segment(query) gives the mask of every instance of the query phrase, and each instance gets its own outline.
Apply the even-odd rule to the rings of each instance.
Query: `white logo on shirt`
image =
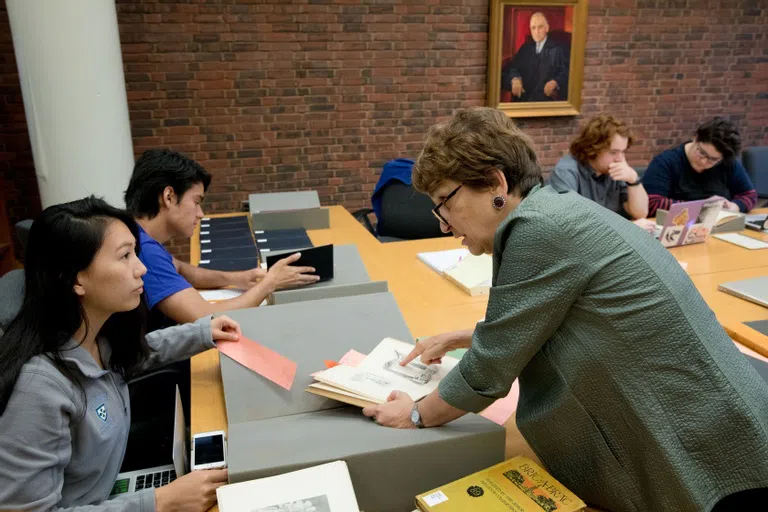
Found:
[[[103,402],[100,406],[95,409],[96,413],[101,420],[105,423],[107,422],[107,418],[108,416],[106,407],[104,403]]]

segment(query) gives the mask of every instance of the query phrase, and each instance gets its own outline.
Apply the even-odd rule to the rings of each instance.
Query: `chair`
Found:
[[[413,187],[396,180],[392,180],[381,189],[381,210],[375,229],[368,216],[374,211],[368,208],[359,210],[353,213],[354,217],[365,225],[368,230],[382,242],[439,237],[448,235],[442,232],[439,222],[431,212],[434,205],[428,195],[416,191]]]
[[[742,154],[742,162],[758,194],[758,201],[756,207],[761,207],[768,204],[768,146],[760,146],[745,149]]]
[[[21,244],[21,249],[23,254],[26,247],[30,231],[33,221],[32,219],[28,219],[17,222],[15,225],[15,229],[16,235],[19,240]]]
[[[0,336],[6,331],[10,323],[16,316],[22,305],[24,295],[25,279],[25,275],[23,269],[17,269],[9,272],[0,277]]]

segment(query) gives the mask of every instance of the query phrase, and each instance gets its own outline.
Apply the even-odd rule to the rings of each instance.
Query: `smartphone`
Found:
[[[226,458],[226,435],[224,431],[215,431],[200,433],[193,436],[192,443],[191,458],[192,462],[191,471],[199,470],[223,468],[227,467]]]

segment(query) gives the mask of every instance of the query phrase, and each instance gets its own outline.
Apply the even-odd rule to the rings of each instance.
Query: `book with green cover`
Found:
[[[421,512],[563,512],[574,512],[584,510],[587,505],[539,466],[526,457],[519,456],[417,496],[415,502]]]

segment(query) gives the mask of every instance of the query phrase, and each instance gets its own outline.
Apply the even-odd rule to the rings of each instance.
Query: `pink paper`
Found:
[[[361,353],[354,350],[350,350],[339,360],[338,364],[339,364],[351,367],[356,367],[365,359],[366,355]],[[310,376],[314,377],[322,371],[322,370],[310,374]]]
[[[256,342],[242,336],[238,341],[217,341],[217,347],[221,352],[246,367],[287,390],[291,389],[296,374],[297,366],[295,362]]]
[[[340,364],[352,367],[356,367],[365,359],[366,355],[361,353],[354,350],[350,350],[339,360],[339,364]]]
[[[509,393],[506,397],[498,400],[480,413],[480,415],[502,426],[516,410],[519,397],[519,387],[518,380],[515,380]]]
[[[748,355],[752,357],[763,361],[768,363],[768,358],[745,346],[735,341],[734,342],[738,349],[743,353]]]

